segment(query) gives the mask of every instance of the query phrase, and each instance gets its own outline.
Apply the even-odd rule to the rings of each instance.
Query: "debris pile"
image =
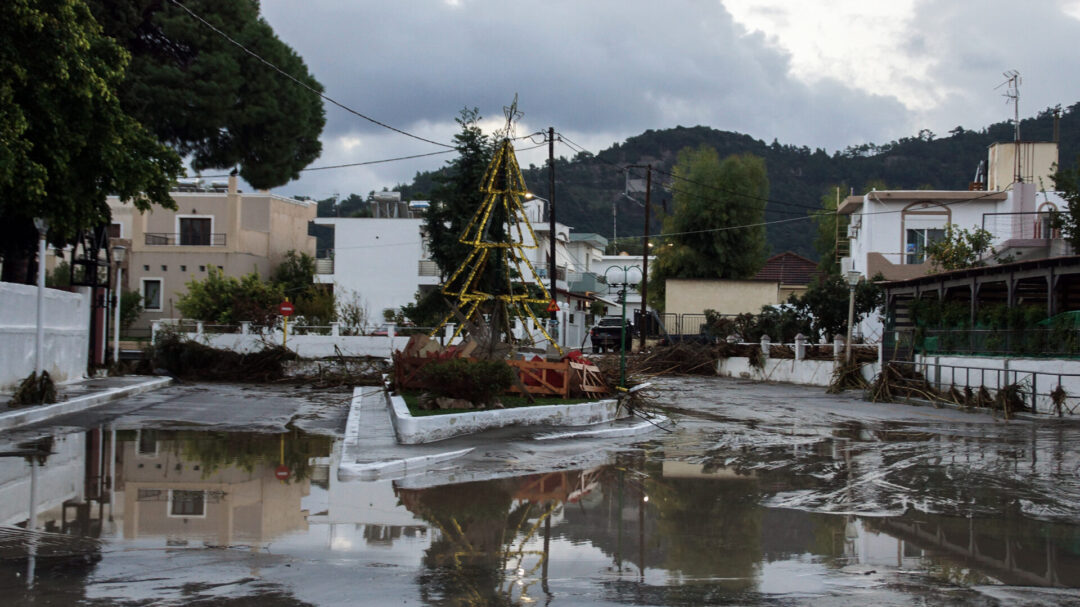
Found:
[[[242,354],[229,350],[221,350],[174,335],[164,335],[151,350],[149,358],[154,369],[164,369],[174,376],[182,379],[249,382],[267,382],[281,379],[284,375],[284,362],[298,359],[296,353],[279,346],[269,346],[258,352]]]

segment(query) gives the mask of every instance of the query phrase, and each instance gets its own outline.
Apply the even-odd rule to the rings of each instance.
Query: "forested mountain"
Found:
[[[715,148],[722,158],[730,154],[751,153],[765,158],[770,184],[770,201],[766,206],[766,220],[772,221],[802,217],[819,208],[822,196],[841,184],[860,193],[872,186],[894,189],[966,189],[991,143],[1013,140],[1012,121],[997,123],[977,131],[958,127],[942,137],[928,131],[882,145],[866,144],[830,154],[821,149],[784,145],[774,140],[771,144],[737,133],[721,131],[702,126],[649,131],[592,155],[579,153],[571,159],[560,157],[556,163],[556,196],[558,221],[574,227],[576,232],[595,232],[610,238],[612,234],[612,205],[616,205],[618,236],[641,235],[644,224],[644,207],[625,197],[625,175],[620,166],[653,164],[653,234],[661,228],[657,211],[680,185],[668,175],[680,149],[706,144]],[[789,250],[814,258],[818,257],[812,246],[814,232],[808,221],[794,221],[768,226],[768,241],[773,252]],[[1080,151],[1080,102],[1062,111],[1060,122],[1060,159],[1063,164],[1074,164]],[[1021,120],[1021,137],[1026,141],[1051,141],[1053,134],[1053,110],[1045,110],[1035,117]],[[418,173],[412,184],[399,186],[405,199],[419,199],[432,190],[434,172]],[[526,181],[540,196],[546,196],[548,180],[547,167],[530,167],[524,170]],[[634,170],[632,177],[644,180],[644,170]],[[644,201],[643,191],[633,197]]]

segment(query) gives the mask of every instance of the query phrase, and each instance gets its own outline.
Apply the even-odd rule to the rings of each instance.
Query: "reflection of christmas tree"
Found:
[[[507,109],[507,134],[499,144],[485,173],[481,189],[485,195],[483,203],[473,216],[459,240],[472,248],[465,261],[450,277],[443,286],[442,293],[450,297],[467,320],[475,322],[479,314],[489,314],[494,332],[510,335],[513,319],[531,320],[550,342],[550,337],[543,328],[529,304],[546,304],[551,298],[523,250],[538,248],[537,239],[521,202],[527,191],[514,151],[510,136],[516,109],[516,102]],[[520,279],[528,275],[539,288],[540,296],[530,295],[528,288]],[[454,316],[452,311],[443,320],[433,334]],[[465,327],[462,322],[455,336]],[[525,241],[526,232],[531,240]]]

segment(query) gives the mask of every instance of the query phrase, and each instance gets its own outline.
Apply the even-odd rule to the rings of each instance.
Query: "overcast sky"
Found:
[[[283,41],[295,48],[333,99],[380,121],[431,140],[449,143],[457,129],[454,119],[463,107],[478,107],[490,132],[503,123],[503,107],[519,94],[519,136],[550,127],[577,144],[594,152],[649,129],[702,125],[749,134],[755,138],[834,151],[853,144],[886,142],[927,128],[944,137],[953,127],[980,128],[1013,115],[1003,96],[1004,70],[1021,72],[1020,110],[1023,117],[1059,103],[1066,107],[1080,100],[1080,0],[665,0],[559,0],[527,3],[508,0],[410,0],[406,1],[262,0],[262,13]],[[328,104],[322,156],[312,167],[437,152],[439,147],[383,129]],[[322,197],[372,191],[410,180],[417,171],[439,168],[448,156],[352,168],[311,172],[276,191],[283,194]],[[547,147],[523,152],[529,141],[518,144],[521,165],[543,164]],[[572,149],[557,145],[555,154],[572,157]]]

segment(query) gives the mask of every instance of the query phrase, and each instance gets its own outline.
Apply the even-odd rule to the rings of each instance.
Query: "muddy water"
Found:
[[[940,414],[888,415],[853,404],[805,403],[795,407],[785,394],[728,394],[722,402],[698,390],[673,390],[665,394],[680,420],[677,431],[632,444],[598,444],[610,454],[603,465],[520,474],[484,465],[489,481],[454,483],[454,471],[470,462],[390,481],[338,481],[336,471],[341,446],[332,438],[301,433],[269,434],[153,430],[59,432],[43,443],[14,445],[0,461],[0,522],[6,529],[26,523],[30,478],[34,477],[39,536],[0,535],[0,587],[4,604],[167,605],[436,605],[971,604],[1080,604],[1080,527],[1076,511],[1077,429],[1067,425],[1008,425]],[[737,406],[744,397],[758,403],[751,412]],[[544,470],[543,461],[528,461],[530,469]]]

